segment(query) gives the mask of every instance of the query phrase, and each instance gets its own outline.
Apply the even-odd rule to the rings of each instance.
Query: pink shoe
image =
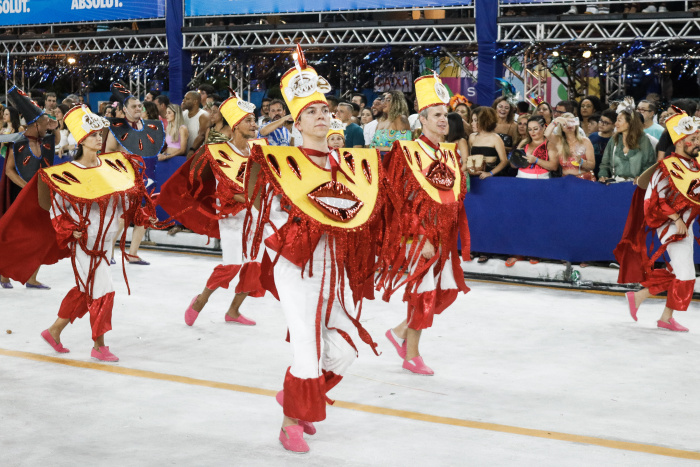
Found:
[[[626,292],[625,296],[626,295],[628,302],[630,313],[633,319],[636,321],[638,320],[637,315],[638,309],[635,304],[635,301],[634,292]]]
[[[672,318],[670,318],[668,323],[664,322],[660,320],[657,321],[657,327],[665,329],[672,331],[681,332],[688,332],[689,329],[681,325],[676,321]]]
[[[226,312],[225,317],[225,322],[228,322],[243,325],[249,326],[253,326],[256,325],[256,322],[252,320],[247,318],[241,314],[240,314],[238,318],[231,318]]]
[[[185,322],[188,326],[192,326],[199,315],[199,312],[195,311],[192,306],[199,296],[199,295],[192,299],[192,300],[190,304],[185,313]]]
[[[297,420],[299,424],[303,429],[304,433],[309,434],[307,435],[312,435],[316,434],[317,430],[312,422],[303,421],[301,420]],[[280,406],[283,406],[284,398],[284,392],[283,390],[276,393],[276,400]]]
[[[40,334],[43,338],[56,352],[61,353],[68,353],[70,349],[64,348],[62,344],[56,342],[54,338],[51,335],[48,329],[46,329]]]
[[[425,364],[420,356],[418,356],[409,361],[404,360],[403,369],[410,371],[417,374],[430,376],[434,375],[434,371]]]
[[[406,353],[406,342],[404,339],[402,345],[398,345],[398,337],[393,333],[393,329],[389,329],[385,334],[388,340],[392,343],[396,350],[399,356],[403,359],[405,359]]]
[[[91,357],[102,361],[111,362],[118,362],[119,358],[112,353],[110,351],[108,346],[103,346],[98,349],[94,349],[94,346],[91,352]]]
[[[297,453],[307,453],[310,449],[303,437],[303,430],[301,426],[297,425],[293,425],[281,429],[279,439],[285,449]]]

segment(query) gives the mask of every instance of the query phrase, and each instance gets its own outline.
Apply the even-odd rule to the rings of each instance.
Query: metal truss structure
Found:
[[[691,13],[681,12],[676,14],[652,15],[648,14],[634,15],[576,16],[536,17],[532,19],[519,17],[500,17],[498,27],[498,39],[500,43],[519,42],[552,43],[575,42],[607,42],[612,43],[629,42],[637,40],[648,41],[671,40],[700,40],[700,19]]]
[[[78,33],[69,35],[57,34],[45,34],[33,36],[4,36],[0,43],[0,55],[4,56],[8,54],[14,56],[57,55],[89,53],[140,52],[166,51],[167,47],[165,31],[162,29],[152,31],[134,31],[95,33]]]
[[[342,47],[368,47],[375,48],[389,46],[457,46],[463,48],[476,45],[476,32],[473,20],[442,20],[429,22],[373,23],[366,22],[348,23],[332,23],[301,25],[289,25],[269,27],[249,26],[219,30],[199,28],[189,28],[184,31],[184,50],[207,50],[227,48],[274,49],[287,48],[297,43],[307,47],[329,48]]]

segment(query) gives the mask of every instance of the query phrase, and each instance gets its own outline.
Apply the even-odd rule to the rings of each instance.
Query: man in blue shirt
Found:
[[[359,125],[352,123],[353,111],[353,107],[350,103],[342,102],[338,104],[336,112],[337,117],[345,126],[344,135],[345,133],[345,147],[351,148],[355,147],[360,148],[364,147],[365,143],[363,130]]]
[[[269,110],[269,117],[271,121],[266,125],[260,129],[260,135],[267,139],[269,145],[276,146],[289,146],[291,138],[290,132],[285,125],[294,123],[292,115],[288,115],[286,107],[283,101],[276,99],[270,103]]]
[[[598,131],[589,135],[589,139],[593,145],[596,164],[595,166],[594,173],[597,179],[600,164],[606,147],[613,134],[615,122],[617,118],[615,110],[607,109],[600,114],[598,125]]]

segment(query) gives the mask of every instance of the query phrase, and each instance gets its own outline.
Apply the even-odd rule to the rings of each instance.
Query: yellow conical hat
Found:
[[[327,134],[327,139],[334,134],[338,134],[345,139],[345,134],[343,125],[341,121],[332,117],[330,121],[330,126],[329,130]]]
[[[247,115],[254,114],[256,107],[255,105],[238,97],[235,91],[232,96],[227,99],[220,105],[219,109],[224,118],[232,129],[238,125]]]
[[[108,120],[95,114],[85,105],[74,107],[64,115],[64,121],[66,126],[78,144],[79,144],[88,136],[105,128],[109,128],[110,124]]]
[[[419,112],[420,112],[429,107],[440,105],[447,105],[450,100],[449,92],[442,82],[439,76],[434,71],[433,75],[421,76],[414,81],[415,90],[418,102]]]
[[[282,93],[292,116],[296,120],[301,112],[309,106],[314,104],[321,103],[327,104],[324,94],[330,92],[331,88],[325,78],[319,76],[313,68],[308,65],[299,44],[297,48],[294,55],[295,67],[289,70],[282,76],[281,83]]]
[[[688,116],[686,113],[681,113],[669,118],[665,123],[668,131],[673,143],[674,144],[688,136],[693,134],[700,130],[700,122],[696,118]]]

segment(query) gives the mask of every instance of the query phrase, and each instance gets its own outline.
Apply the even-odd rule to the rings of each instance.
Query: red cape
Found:
[[[638,187],[635,191],[632,199],[622,238],[614,251],[614,255],[620,266],[618,277],[618,283],[622,284],[633,283],[642,283],[647,277],[647,272],[644,264],[649,258],[646,247],[646,239],[647,235],[644,211],[644,206],[645,190]]]
[[[38,173],[31,180],[21,191],[17,198],[10,208],[0,220],[0,274],[25,284],[40,265],[53,264],[66,257],[70,256],[70,250],[66,248],[60,248],[57,242],[56,233],[50,218],[50,213],[39,205],[38,194]]]
[[[12,183],[6,175],[5,171],[5,167],[3,165],[2,172],[0,175],[0,220],[9,209],[11,205],[10,192],[10,188]]]
[[[181,166],[162,186],[156,202],[171,216],[186,227],[194,232],[213,238],[220,238],[217,214],[214,205],[216,198],[216,185],[214,179],[203,182],[196,179],[190,184],[191,163],[196,158],[192,157]],[[200,193],[194,196],[201,189]]]

